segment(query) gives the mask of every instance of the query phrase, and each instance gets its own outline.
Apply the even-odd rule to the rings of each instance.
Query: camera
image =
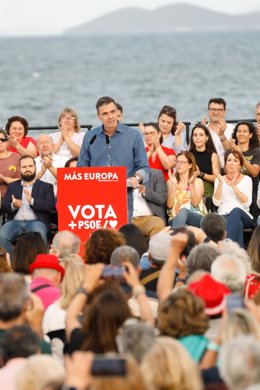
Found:
[[[105,266],[102,272],[102,278],[106,280],[111,279],[115,279],[121,281],[125,280],[124,279],[123,275],[126,271],[126,267],[124,266],[116,266],[108,265],[106,266]]]
[[[94,376],[125,376],[126,374],[126,360],[122,358],[116,357],[107,357],[100,355],[99,357],[98,355],[94,358],[91,369],[91,374]]]

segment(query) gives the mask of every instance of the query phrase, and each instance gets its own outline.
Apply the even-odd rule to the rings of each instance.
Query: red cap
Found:
[[[29,269],[30,273],[32,273],[35,269],[42,268],[47,268],[54,269],[61,273],[62,277],[63,278],[65,270],[64,269],[60,264],[57,256],[50,254],[38,254],[32,264],[30,264]]]
[[[211,274],[206,274],[198,281],[196,281],[188,285],[188,289],[196,295],[200,297],[204,300],[205,306],[205,312],[210,316],[216,315],[222,313],[225,306],[225,295],[230,294],[230,290],[223,284],[219,282],[212,278]]]

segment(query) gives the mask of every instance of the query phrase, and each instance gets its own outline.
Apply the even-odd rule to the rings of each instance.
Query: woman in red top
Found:
[[[9,147],[8,148],[9,151],[19,154],[20,156],[27,155],[31,156],[33,158],[37,156],[36,141],[31,137],[27,137],[28,129],[28,123],[26,119],[22,117],[18,116],[14,116],[9,118],[5,127],[5,129],[9,137],[8,140]]]
[[[148,123],[144,129],[144,137],[146,149],[149,165],[152,168],[157,169],[162,171],[166,182],[169,180],[168,174],[168,170],[174,168],[176,160],[176,156],[175,152],[171,149],[161,145],[163,140],[161,132],[158,123]]]

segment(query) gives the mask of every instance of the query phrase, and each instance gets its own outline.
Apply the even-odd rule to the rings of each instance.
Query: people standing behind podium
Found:
[[[166,221],[166,207],[167,189],[163,174],[160,170],[155,169],[151,169],[149,181],[133,190],[133,217],[131,222],[138,227],[144,236],[149,237],[157,233],[165,227]]]
[[[51,212],[54,208],[54,199],[53,186],[50,184],[36,179],[36,167],[34,159],[29,156],[22,156],[20,159],[20,165],[21,179],[9,184],[5,198],[2,206],[3,212],[8,214],[8,221],[0,228],[0,246],[3,246],[11,256],[13,252],[13,241],[24,232],[38,232],[41,236],[46,245],[48,245],[48,235],[50,228],[50,218]]]
[[[207,118],[202,119],[201,123],[206,125],[209,130],[219,158],[220,160],[221,168],[224,168],[224,157],[225,151],[229,149],[229,144],[228,142],[231,138],[233,132],[234,126],[226,123],[225,119],[226,109],[226,101],[222,98],[211,98],[208,103],[208,110],[209,120],[207,124]]]
[[[227,222],[227,237],[238,243],[242,248],[244,245],[243,228],[252,228],[254,225],[252,216],[249,211],[252,200],[252,179],[248,176],[241,174],[241,170],[243,165],[243,156],[239,151],[234,150],[225,152],[225,171],[227,173],[223,176],[218,173],[216,174],[217,178],[215,179],[213,201],[214,205],[218,207],[218,213],[224,216]]]
[[[64,166],[67,160],[66,157],[57,155],[53,152],[54,146],[52,139],[49,135],[45,134],[41,134],[37,139],[36,143],[39,156],[35,158],[37,179],[40,179],[45,182],[52,184],[54,188],[54,192],[55,198],[57,195],[57,168],[65,167]]]
[[[4,130],[0,130],[0,205],[6,193],[8,184],[20,178],[20,171],[19,164],[20,156],[16,153],[14,153],[8,150],[8,138],[6,133]]]
[[[242,153],[243,157],[243,164],[242,168],[241,173],[248,175],[252,178],[253,186],[252,202],[250,210],[251,213],[256,219],[259,213],[257,208],[256,202],[259,179],[260,165],[260,151],[259,144],[256,131],[253,123],[245,121],[241,121],[235,126],[232,138],[229,142],[230,150],[236,150]]]
[[[184,150],[187,150],[186,133],[186,128],[185,124],[181,122],[177,122],[176,117],[176,110],[171,106],[166,105],[162,107],[162,108],[158,116],[158,122],[163,139],[162,145],[168,148],[172,149],[177,153]]]
[[[60,131],[50,134],[51,137],[54,143],[54,153],[60,156],[66,157],[67,160],[73,157],[79,156],[80,150],[83,140],[85,133],[80,131],[80,126],[78,116],[76,112],[71,108],[65,108],[60,114],[58,119],[58,123]]]
[[[158,124],[153,122],[149,122],[144,128],[144,139],[146,147],[146,151],[149,164],[150,168],[161,170],[164,176],[166,183],[169,179],[168,174],[168,170],[173,168],[175,165],[176,155],[173,149],[168,148],[162,145],[163,138]]]
[[[96,106],[98,118],[102,123],[102,125],[86,133],[84,139],[80,153],[79,159],[77,167],[100,167],[109,166],[113,167],[122,166],[126,167],[127,173],[127,181],[131,187],[128,187],[128,221],[132,220],[133,205],[132,188],[136,188],[140,183],[144,183],[148,181],[150,171],[146,154],[142,137],[140,132],[123,124],[118,121],[118,111],[116,101],[110,97],[106,96],[98,99]]]
[[[197,124],[192,130],[190,142],[190,146],[189,151],[194,155],[196,162],[197,168],[199,172],[199,177],[203,180],[204,188],[204,197],[206,200],[207,205],[207,200],[211,200],[213,193],[215,176],[213,172],[220,171],[220,164],[218,156],[214,145],[212,139],[211,135],[208,129],[205,125],[201,124]]]
[[[24,118],[20,116],[11,116],[8,120],[5,126],[5,130],[8,135],[8,150],[15,153],[19,154],[21,156],[28,155],[34,158],[37,156],[36,144],[35,140],[31,137],[27,136],[28,132],[28,121]]]
[[[203,202],[203,198],[204,188],[202,179],[198,177],[199,173],[196,169],[196,162],[192,153],[187,151],[178,153],[176,161],[176,174],[175,174],[169,170],[168,193],[167,203],[169,219],[169,225],[173,227],[178,227],[186,225],[190,225],[200,227],[200,221],[207,212]]]

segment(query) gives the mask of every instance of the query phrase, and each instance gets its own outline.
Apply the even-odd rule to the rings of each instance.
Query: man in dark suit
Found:
[[[12,242],[21,234],[27,232],[38,232],[47,246],[48,240],[48,233],[50,221],[50,212],[55,208],[53,186],[47,183],[36,179],[36,167],[34,159],[29,156],[22,156],[20,159],[20,169],[21,179],[10,184],[9,184],[5,198],[2,206],[3,212],[8,214],[8,221],[0,228],[0,246],[4,247],[11,256],[13,252]]]
[[[137,186],[139,187],[133,191],[134,205],[133,217],[131,222],[136,225],[145,236],[151,236],[157,233],[162,230],[165,226],[166,222],[166,204],[167,190],[165,180],[163,175],[161,171],[156,169],[150,169],[150,178],[145,184]]]

